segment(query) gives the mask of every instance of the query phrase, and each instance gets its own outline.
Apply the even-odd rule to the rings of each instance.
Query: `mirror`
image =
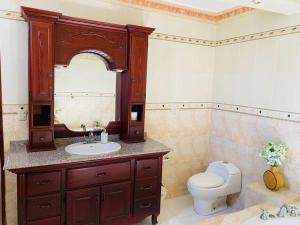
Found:
[[[92,53],[80,53],[72,58],[71,63],[67,66],[55,66],[54,115],[54,124],[65,124],[67,128],[73,131],[82,131],[81,124],[84,124],[87,128],[89,130],[96,127],[97,125],[106,127],[110,121],[115,121],[119,120],[116,110],[116,72],[108,71],[101,57]]]

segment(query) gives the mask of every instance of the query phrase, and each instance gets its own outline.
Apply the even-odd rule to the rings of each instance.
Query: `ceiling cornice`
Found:
[[[107,1],[115,3],[123,4],[140,8],[143,8],[152,10],[161,11],[177,15],[203,20],[216,23],[227,19],[236,16],[249,12],[254,11],[255,9],[247,7],[240,7],[225,11],[217,14],[199,10],[194,9],[181,6],[179,6],[172,4],[164,3],[158,0],[105,0]]]

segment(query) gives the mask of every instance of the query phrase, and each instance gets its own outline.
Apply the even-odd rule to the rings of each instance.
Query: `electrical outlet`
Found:
[[[28,112],[24,107],[20,107],[17,113],[17,117],[18,121],[25,121],[27,120],[27,116]]]

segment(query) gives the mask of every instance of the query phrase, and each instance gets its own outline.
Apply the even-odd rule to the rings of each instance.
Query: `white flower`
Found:
[[[288,149],[287,147],[281,144],[277,145],[273,143],[269,143],[263,147],[259,154],[260,157],[265,159],[269,165],[274,166],[279,166],[284,159],[285,161],[285,154],[287,153]]]

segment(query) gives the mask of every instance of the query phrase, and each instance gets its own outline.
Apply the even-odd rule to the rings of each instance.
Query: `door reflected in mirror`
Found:
[[[65,124],[67,128],[73,131],[82,131],[81,125],[84,124],[88,130],[92,129],[98,126],[107,126],[110,121],[119,121],[118,114],[116,111],[116,80],[117,76],[116,72],[108,71],[101,57],[92,53],[82,53],[73,57],[69,65],[67,66],[55,66],[54,115],[54,124]]]

